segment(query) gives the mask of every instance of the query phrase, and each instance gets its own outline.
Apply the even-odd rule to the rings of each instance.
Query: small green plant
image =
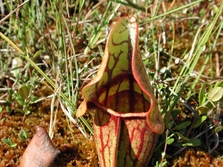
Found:
[[[25,115],[27,115],[31,113],[30,109],[30,105],[37,102],[38,98],[31,93],[31,85],[27,84],[26,86],[25,84],[21,86],[20,87],[17,92],[11,89],[7,92],[9,93],[8,97],[6,101],[7,101],[7,109],[10,114],[12,112],[12,107],[14,99],[18,104],[18,106],[14,107],[13,110],[16,112],[25,113]]]
[[[21,129],[18,135],[19,139],[22,141],[28,138],[28,135],[26,131],[22,129],[22,131]]]
[[[16,147],[17,145],[17,143],[14,143],[10,137],[6,138],[2,138],[1,141],[5,144],[12,148]]]
[[[18,90],[18,92],[14,93],[13,96],[16,101],[17,99],[17,101],[20,107],[21,105],[23,112],[27,115],[31,113],[31,111],[29,109],[30,104],[34,103],[38,98],[33,95],[32,96],[30,85],[22,85]]]
[[[203,85],[200,90],[199,93],[199,106],[195,109],[199,111],[199,114],[207,114],[207,112],[216,109],[218,107],[217,104],[217,103],[221,101],[223,96],[223,82],[221,81],[219,82],[218,82],[212,87],[207,91],[205,86]],[[221,113],[215,113],[218,115]],[[217,110],[219,111],[219,107]]]
[[[1,141],[5,144],[12,148],[16,147],[17,145],[17,143],[13,142],[13,140],[9,137],[7,138],[2,138]],[[21,129],[19,133],[18,134],[18,138],[22,141],[28,138],[28,135],[26,131],[22,129],[22,131]]]

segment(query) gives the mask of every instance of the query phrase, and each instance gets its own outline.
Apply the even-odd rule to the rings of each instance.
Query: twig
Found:
[[[8,18],[15,12],[30,0],[26,0],[26,1],[22,3],[15,9],[8,14],[3,18],[0,20],[0,25],[2,23]]]

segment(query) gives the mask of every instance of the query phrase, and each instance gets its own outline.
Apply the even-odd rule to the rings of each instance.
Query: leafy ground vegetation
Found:
[[[222,117],[223,111],[222,107],[223,85],[223,3],[219,0],[210,1],[206,0],[187,1],[175,0],[133,1],[129,0],[111,1],[92,1],[88,0],[52,1],[38,1],[30,0],[22,2],[18,0],[12,1],[5,0],[4,4],[7,10],[6,14],[2,13],[0,23],[1,35],[0,46],[0,154],[0,166],[18,166],[22,154],[34,134],[33,130],[35,125],[43,126],[48,131],[53,143],[61,152],[56,161],[55,166],[99,166],[93,138],[92,123],[93,112],[89,112],[86,116],[79,119],[75,118],[75,112],[82,99],[80,93],[81,88],[89,82],[96,73],[102,57],[108,33],[111,27],[119,17],[129,15],[135,15],[139,23],[139,38],[142,58],[152,82],[166,126],[166,132],[160,136],[149,166],[172,166],[176,167],[201,166],[223,166],[223,134]]]

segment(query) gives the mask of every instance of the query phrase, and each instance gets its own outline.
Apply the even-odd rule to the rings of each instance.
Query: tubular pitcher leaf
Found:
[[[123,17],[115,24],[110,33],[107,40],[104,56],[96,77],[82,89],[83,101],[79,107],[76,114],[78,117],[84,115],[90,105],[95,109],[94,122],[94,136],[100,164],[101,167],[114,167],[118,166],[123,167],[141,167],[147,165],[152,155],[155,145],[157,139],[157,135],[163,133],[164,129],[164,124],[159,111],[156,100],[154,97],[152,88],[140,55],[138,40],[138,24],[135,17]]]

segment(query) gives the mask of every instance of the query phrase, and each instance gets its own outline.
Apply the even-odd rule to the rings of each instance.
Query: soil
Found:
[[[35,133],[34,128],[37,125],[43,127],[47,130],[49,130],[50,115],[50,99],[46,99],[34,106],[32,112],[24,118],[24,115],[12,112],[10,115],[4,109],[0,116],[1,117],[0,128],[1,126],[0,137],[1,139],[10,137],[14,143],[18,143],[16,147],[12,148],[5,144],[1,140],[0,145],[0,167],[14,167],[19,166],[19,162],[22,155],[25,149],[29,143]],[[52,141],[56,148],[60,149],[60,153],[55,162],[55,166],[61,167],[66,166],[98,166],[98,162],[94,143],[92,138],[86,139],[88,138],[84,137],[73,123],[69,122],[68,118],[65,117],[61,109],[59,109],[56,114],[57,118],[56,123],[54,127],[54,135]],[[22,141],[19,139],[18,135],[21,130],[25,130],[28,134],[28,138]]]

